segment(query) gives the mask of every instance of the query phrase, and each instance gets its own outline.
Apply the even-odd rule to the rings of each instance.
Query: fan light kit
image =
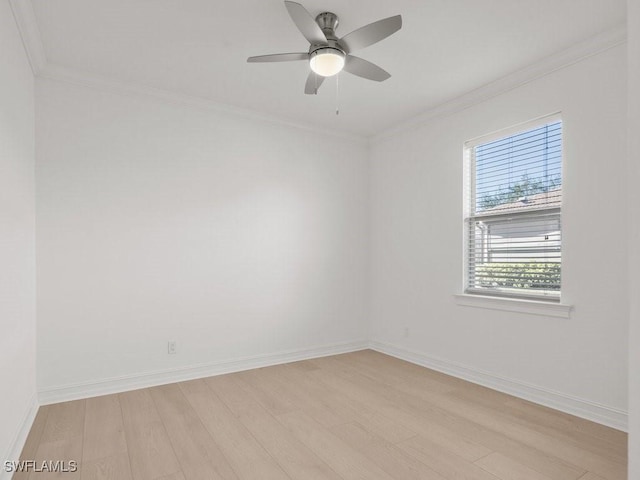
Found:
[[[324,77],[327,77],[335,75],[343,69],[345,62],[345,54],[340,50],[329,47],[320,48],[311,53],[309,61],[310,67],[313,72]]]
[[[378,42],[398,31],[402,25],[402,19],[400,15],[386,18],[360,28],[339,39],[334,33],[338,25],[338,17],[334,13],[328,12],[321,13],[314,19],[301,4],[290,1],[284,1],[285,5],[294,23],[310,44],[307,52],[275,54],[250,57],[246,61],[250,63],[259,62],[308,61],[311,70],[307,78],[305,89],[305,94],[317,94],[318,89],[326,77],[334,76],[344,69],[347,72],[363,78],[380,82],[390,78],[391,74],[374,64],[351,54],[355,50],[361,49]]]

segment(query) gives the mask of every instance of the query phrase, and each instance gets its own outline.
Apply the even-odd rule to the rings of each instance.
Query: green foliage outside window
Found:
[[[536,262],[530,263],[493,263],[477,264],[475,267],[475,278],[478,286],[492,288],[519,288],[553,290],[560,291],[561,264],[552,262],[548,263]]]

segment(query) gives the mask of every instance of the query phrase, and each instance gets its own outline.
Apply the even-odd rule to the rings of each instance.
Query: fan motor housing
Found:
[[[337,15],[331,12],[324,12],[317,15],[315,20],[322,30],[327,40],[326,44],[311,44],[309,50],[310,55],[319,50],[329,48],[336,50],[342,55],[346,55],[345,49],[338,44],[338,38],[335,34],[335,30],[339,24],[339,20]]]
[[[322,30],[328,40],[337,40],[335,33],[339,23],[339,20],[337,15],[331,12],[322,12],[316,16],[315,20]]]
[[[318,24],[322,30],[329,29],[335,31],[339,23],[339,20],[337,15],[331,12],[322,12],[316,16],[315,20]]]

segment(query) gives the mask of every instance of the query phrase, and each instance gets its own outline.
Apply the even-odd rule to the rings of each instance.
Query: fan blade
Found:
[[[392,77],[390,74],[380,67],[359,57],[348,55],[345,61],[344,70],[352,74],[368,79],[380,82]]]
[[[361,49],[378,42],[398,31],[402,26],[402,19],[400,14],[396,16],[389,17],[367,25],[360,28],[346,35],[339,40],[339,44],[349,53],[356,50]]]
[[[306,80],[305,89],[305,94],[317,94],[317,91],[324,80],[325,77],[316,74],[311,70]]]
[[[302,53],[287,53],[266,55],[249,57],[247,60],[248,63],[267,62],[283,62],[290,61],[309,60],[309,54],[305,52]]]
[[[322,30],[309,13],[301,4],[290,1],[284,1],[285,5],[293,21],[297,27],[310,44],[327,44],[327,40]]]

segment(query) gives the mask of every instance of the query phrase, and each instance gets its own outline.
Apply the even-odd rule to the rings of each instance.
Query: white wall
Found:
[[[2,392],[0,396],[0,455],[2,460],[11,458],[18,454],[24,440],[22,428],[29,420],[35,400],[36,383],[35,360],[35,224],[34,201],[34,109],[33,76],[8,2],[3,0],[0,4],[0,56],[2,63],[0,71],[0,377]]]
[[[151,98],[127,96],[46,80],[37,80],[37,212],[39,387],[46,392],[79,384],[76,393],[86,392],[91,383],[147,373],[364,340],[366,336],[366,283],[368,252],[368,194],[366,144],[296,128],[161,102]],[[167,340],[177,340],[178,355],[167,355]]]
[[[625,168],[626,148],[626,47],[616,47],[460,112],[431,121],[402,134],[376,140],[372,152],[372,339],[387,349],[418,354],[454,369],[467,367],[498,384],[540,387],[536,392],[610,418],[610,424],[622,419],[627,408],[627,261],[626,232],[628,223]],[[576,307],[569,320],[456,305],[453,294],[462,293],[462,149],[466,140],[561,110],[564,122],[563,301]]]
[[[640,289],[640,281],[637,276],[640,271],[640,194],[637,187],[640,182],[640,125],[640,3],[635,0],[628,0],[628,62],[629,122],[628,126],[629,154],[628,158],[629,164],[628,178],[629,182],[629,205],[633,206],[630,212],[631,228],[629,239],[630,258],[629,265],[630,325],[629,346],[630,350],[629,359],[629,391],[630,395],[629,410],[630,414],[629,437],[629,479],[640,478],[640,297],[638,293]]]

